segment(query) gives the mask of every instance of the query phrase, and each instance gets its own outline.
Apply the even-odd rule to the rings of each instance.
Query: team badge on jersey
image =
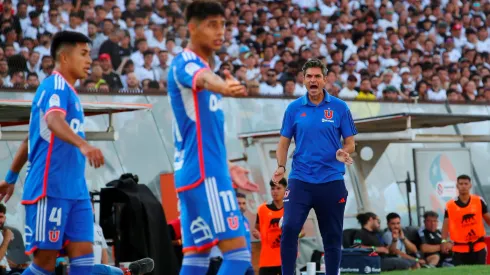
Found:
[[[239,226],[239,221],[237,216],[231,216],[233,217],[228,217],[227,219],[228,227],[232,230],[237,230]]]
[[[49,233],[49,238],[50,242],[56,243],[57,242],[58,242],[60,235],[60,231],[58,230],[51,230],[47,233]]]

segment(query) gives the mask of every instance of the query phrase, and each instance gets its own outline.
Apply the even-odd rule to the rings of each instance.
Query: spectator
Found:
[[[339,92],[338,96],[342,98],[350,99],[354,99],[357,97],[358,93],[355,89],[356,86],[358,81],[355,75],[349,75],[347,78],[347,85]]]
[[[138,79],[148,79],[154,81],[159,81],[159,73],[154,69],[152,64],[155,56],[153,51],[149,50],[146,50],[143,54],[144,58],[144,62],[143,66],[135,68],[135,73]]]
[[[40,84],[38,76],[35,72],[29,72],[27,76],[27,88],[30,89],[36,89],[39,85]]]
[[[285,83],[284,84],[284,95],[287,96],[294,96],[295,88],[295,81],[292,79],[287,79]]]
[[[123,87],[120,77],[117,73],[114,72],[113,67],[111,62],[111,58],[109,54],[105,53],[105,54],[100,54],[99,59],[103,73],[102,77],[105,81],[111,88],[119,90]]]
[[[269,69],[267,75],[266,81],[261,83],[259,88],[261,96],[262,95],[283,95],[283,87],[277,81],[277,73],[275,69]]]

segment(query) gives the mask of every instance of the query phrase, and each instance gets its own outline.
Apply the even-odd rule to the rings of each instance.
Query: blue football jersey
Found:
[[[168,77],[168,97],[174,114],[173,131],[174,143],[175,147],[174,166],[175,183],[178,192],[196,187],[208,177],[213,176],[230,178],[225,144],[224,123],[224,114],[221,103],[222,95],[205,89],[197,90],[195,81],[198,74],[209,69],[208,64],[193,52],[186,49],[174,58],[170,67]]]
[[[28,163],[27,174],[22,201],[23,204],[33,204],[43,197],[47,196],[64,199],[90,199],[85,179],[85,158],[78,148],[57,138],[49,129],[45,118],[48,113],[57,111],[65,113],[65,118],[71,129],[81,137],[85,139],[84,128],[84,111],[80,100],[74,88],[57,72],[53,72],[53,74],[45,79],[38,88],[32,103],[29,129],[28,146]]]

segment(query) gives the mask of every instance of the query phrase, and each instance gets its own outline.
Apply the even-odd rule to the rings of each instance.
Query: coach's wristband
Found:
[[[448,240],[444,239],[442,241],[441,239],[441,244],[444,243],[448,242],[446,241]]]
[[[6,178],[5,176],[5,181],[9,184],[15,184],[17,182],[19,175],[19,173],[14,172],[11,170],[10,169],[7,173]]]

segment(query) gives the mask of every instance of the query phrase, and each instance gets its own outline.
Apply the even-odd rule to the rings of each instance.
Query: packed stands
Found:
[[[316,56],[328,64],[328,92],[342,98],[371,100],[380,99],[390,100],[481,101],[490,100],[490,40],[488,34],[490,3],[486,1],[411,0],[405,1],[363,0],[359,1],[311,0],[243,0],[239,1],[223,1],[226,8],[227,22],[224,47],[216,53],[214,63],[216,71],[230,68],[238,79],[246,83],[251,95],[277,95],[300,96],[306,92],[302,82],[301,67],[305,60]],[[19,0],[5,0],[0,5],[1,16],[0,86],[33,89],[53,70],[53,61],[49,54],[51,37],[59,30],[76,30],[88,35],[93,41],[91,56],[94,60],[90,77],[78,83],[81,89],[115,90],[165,89],[169,63],[188,43],[187,30],[182,13],[187,1],[147,0],[75,0],[71,1]]]

